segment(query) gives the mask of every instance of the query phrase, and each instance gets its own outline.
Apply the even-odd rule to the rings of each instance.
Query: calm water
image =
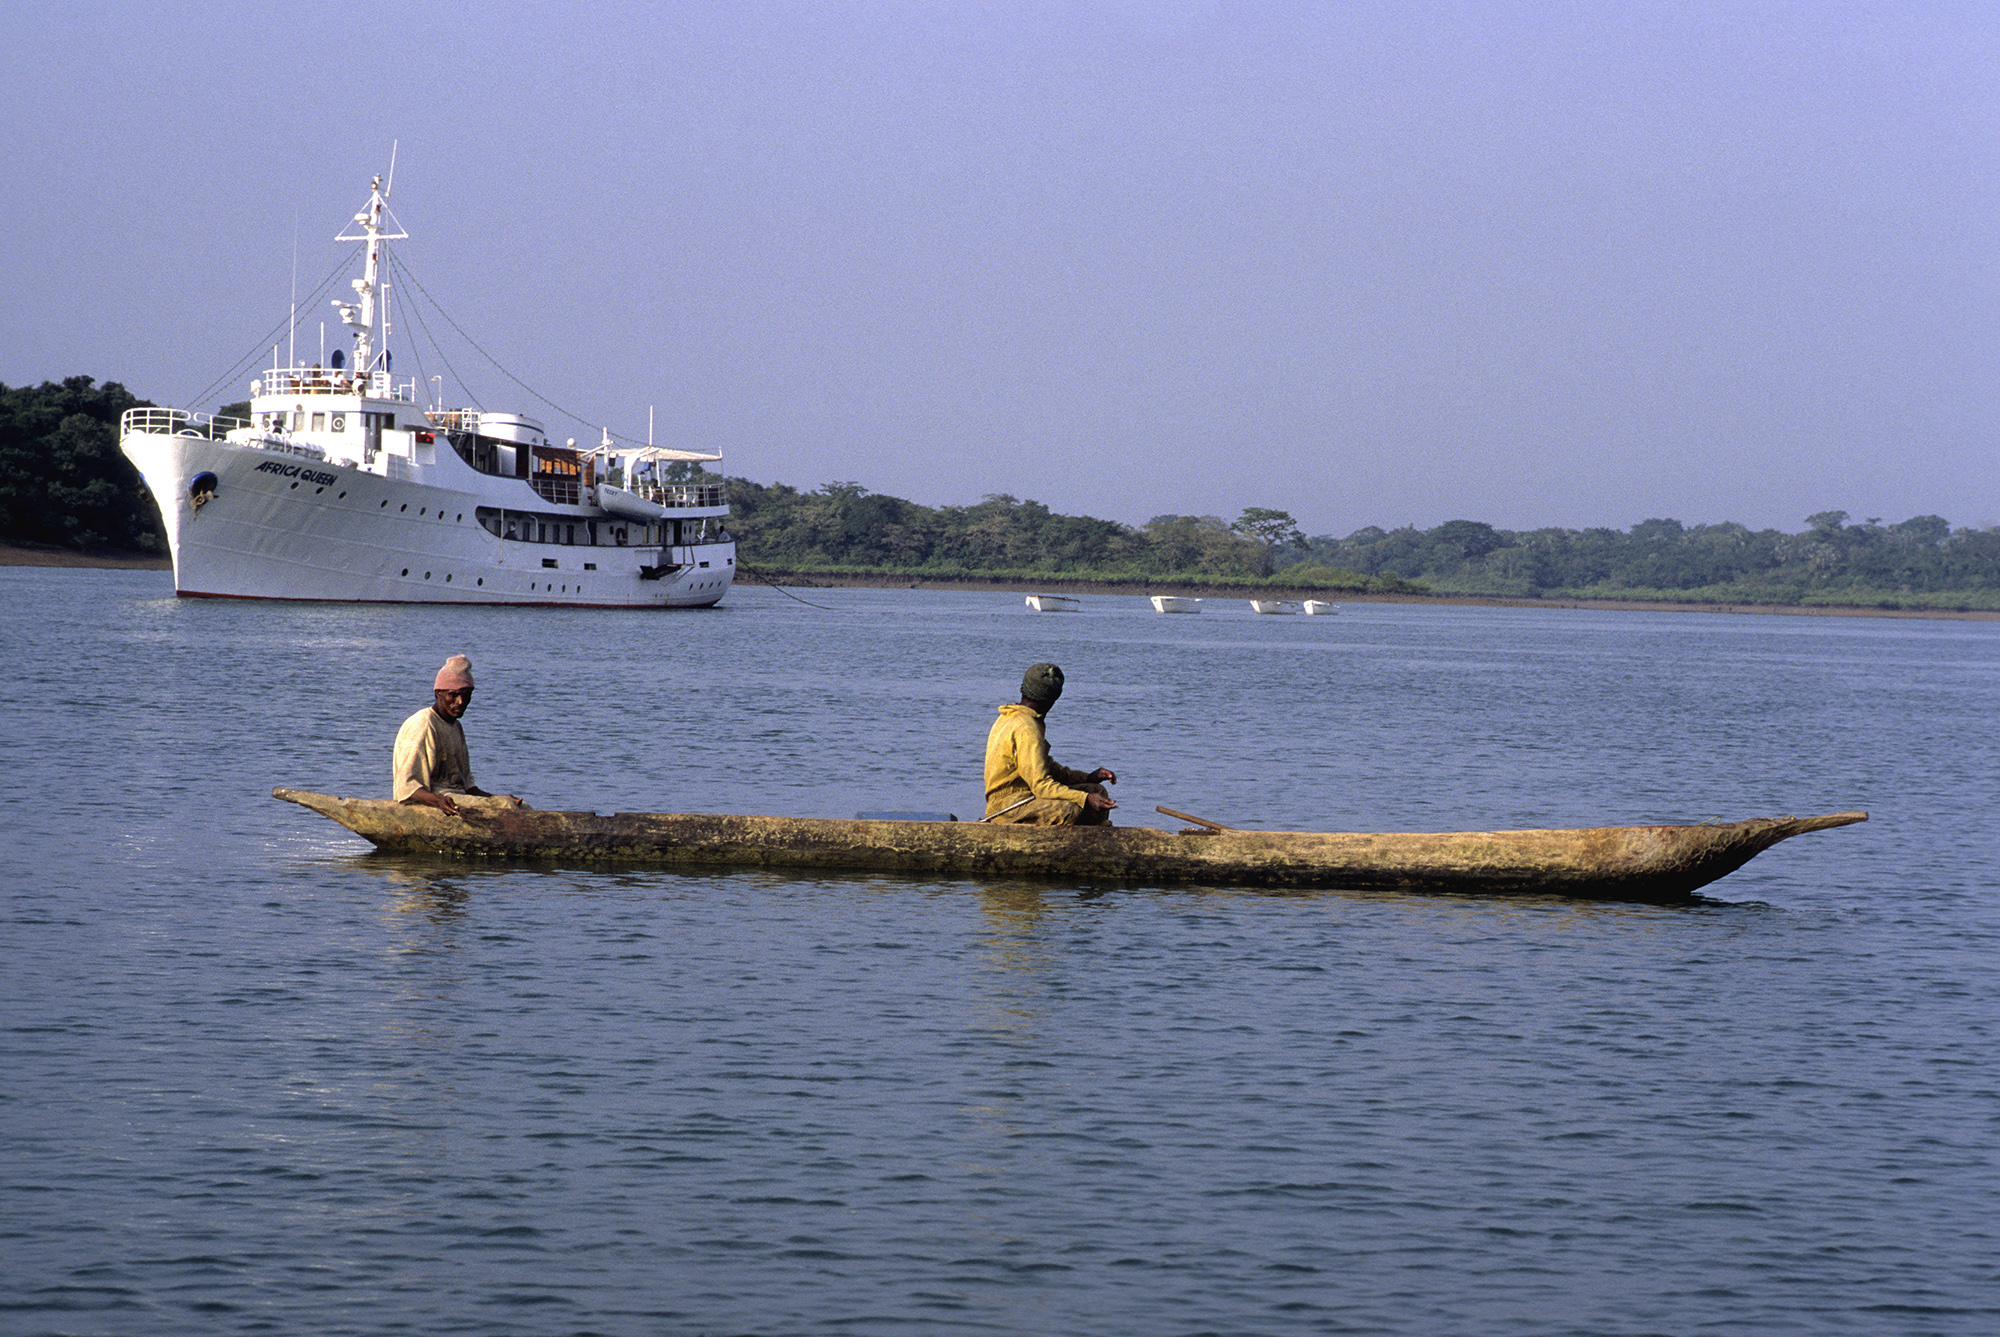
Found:
[[[0,661],[7,679],[0,1016],[0,1330],[9,1333],[1369,1334],[1952,1333],[2000,1332],[2000,1076],[1995,1073],[2000,624],[1348,605],[1335,619],[1257,618],[1233,601],[1164,619],[1133,599],[1091,598],[1080,616],[1028,615],[1016,596],[911,592],[737,590],[723,610],[678,615],[177,602],[165,574],[0,568]],[[467,729],[480,781],[547,807],[845,814],[872,807],[977,811],[982,737],[1027,662],[1060,661],[1072,686],[1051,721],[1058,758],[1120,770],[1121,820],[1166,825],[1155,803],[1262,828],[1440,829],[1680,820],[1869,808],[1873,821],[1777,846],[1688,909],[1362,895],[465,866],[380,858],[269,788],[386,793],[389,740],[447,653],[464,650],[480,674]]]

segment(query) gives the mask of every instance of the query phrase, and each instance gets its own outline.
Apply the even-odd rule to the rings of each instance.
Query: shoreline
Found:
[[[1507,607],[1612,611],[1700,612],[1786,616],[1858,617],[2000,622],[2000,611],[1699,602],[1612,599],[1538,598],[1375,591],[1334,591],[1305,587],[1219,587],[1177,583],[1070,580],[1042,581],[1014,577],[940,578],[776,572],[750,576],[740,566],[737,584],[805,588],[928,589],[944,591],[1148,596],[1161,594],[1220,599],[1280,598],[1289,599],[1321,598],[1337,604],[1375,603],[1475,607]],[[83,552],[0,542],[0,566],[25,566],[172,571],[171,559],[129,553]]]
[[[149,557],[142,554],[118,552],[91,552],[0,542],[0,566],[31,566],[77,568],[172,570],[172,560],[167,557]]]
[[[2000,611],[1705,602],[1626,599],[1542,598],[1374,591],[1330,591],[1315,587],[1220,587],[1178,583],[1070,580],[1042,581],[1013,577],[971,578],[915,578],[886,574],[877,576],[765,572],[750,577],[739,564],[737,584],[802,588],[924,589],[974,592],[1120,595],[1142,597],[1157,594],[1224,600],[1317,598],[1337,604],[1373,603],[1474,607],[1506,607],[1608,611],[1696,612],[1790,616],[1859,617],[1977,621],[2000,621]]]

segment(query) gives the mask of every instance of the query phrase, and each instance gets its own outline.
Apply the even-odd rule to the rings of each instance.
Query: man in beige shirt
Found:
[[[449,815],[457,815],[460,808],[453,795],[495,798],[474,783],[460,719],[468,708],[473,688],[471,665],[465,655],[453,655],[440,670],[434,681],[434,703],[412,714],[403,723],[396,737],[392,762],[392,796],[396,802],[433,807]],[[501,796],[517,806],[522,802],[518,797]]]

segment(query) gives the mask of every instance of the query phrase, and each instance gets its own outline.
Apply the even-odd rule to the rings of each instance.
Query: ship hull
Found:
[[[734,542],[636,548],[616,544],[525,542],[503,539],[480,525],[479,511],[492,502],[477,492],[373,473],[311,455],[188,434],[130,431],[120,443],[158,503],[174,564],[176,592],[185,597],[368,602],[678,608],[714,606],[730,588],[734,572]],[[563,532],[612,536],[618,520],[594,509],[577,508]],[[197,480],[214,482],[197,505]]]

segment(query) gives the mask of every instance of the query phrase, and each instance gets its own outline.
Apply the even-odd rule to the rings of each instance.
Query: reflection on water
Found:
[[[1045,1012],[1047,977],[1054,964],[1049,922],[1049,892],[1036,885],[1004,884],[979,887],[976,893],[986,929],[973,940],[976,966],[971,978],[986,1002],[987,1026],[992,1034],[1028,1039]],[[1081,899],[1075,892],[1065,897],[1072,905]]]

